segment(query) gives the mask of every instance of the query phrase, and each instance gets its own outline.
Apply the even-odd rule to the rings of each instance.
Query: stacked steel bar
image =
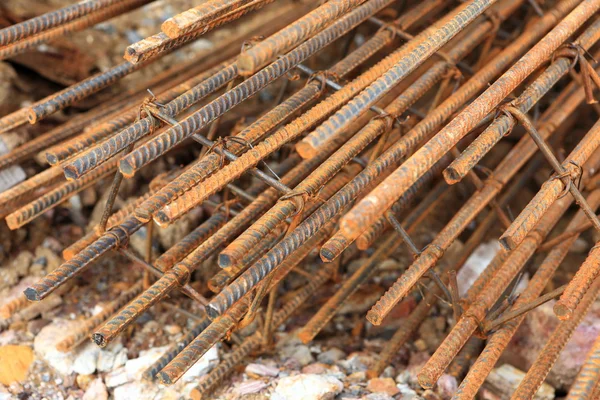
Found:
[[[562,0],[542,8],[525,0],[426,0],[408,7],[394,0],[350,0],[275,2],[268,0],[211,0],[164,21],[161,32],[128,47],[122,64],[0,119],[2,133],[27,122],[36,123],[205,35],[214,43],[209,55],[201,50],[189,64],[174,66],[152,80],[136,84],[98,106],[0,157],[0,169],[44,156],[51,167],[0,194],[0,211],[11,229],[21,228],[81,191],[112,180],[101,222],[63,252],[66,261],[1,309],[7,319],[27,309],[27,300],[48,302],[54,292],[101,258],[117,251],[145,269],[144,277],[56,345],[62,352],[74,348],[88,335],[100,346],[106,346],[150,309],[178,290],[202,307],[194,327],[146,371],[145,378],[173,384],[216,343],[245,326],[254,328],[197,387],[197,395],[206,396],[246,356],[269,347],[274,329],[286,322],[296,310],[326,286],[337,286],[298,334],[303,342],[313,341],[360,287],[378,274],[381,260],[406,252],[415,258],[365,316],[368,321],[378,326],[407,295],[419,303],[389,341],[369,375],[378,376],[434,309],[445,310],[439,299],[445,298],[454,322],[446,338],[418,374],[420,385],[430,389],[446,369],[462,381],[454,398],[473,399],[527,314],[547,300],[560,297],[553,309],[561,321],[513,397],[531,399],[599,292],[600,248],[596,243],[571,281],[549,293],[543,293],[580,233],[600,226],[595,210],[599,207],[600,123],[589,114],[600,80],[593,56],[600,55],[600,19],[592,17],[600,8],[600,0]],[[0,56],[89,26],[149,2],[140,0],[90,0],[0,30]],[[153,174],[154,162],[173,150],[188,162],[153,178],[131,203],[113,211],[123,179],[139,180],[141,169]],[[194,213],[200,207],[203,217],[186,236],[153,260],[152,233]],[[456,275],[481,242],[500,238],[503,247],[469,288]],[[572,399],[590,397],[599,384],[597,339],[569,394]],[[536,251],[548,251],[516,302],[503,299]],[[221,270],[202,283],[194,280],[194,273],[215,255]],[[146,255],[127,249],[132,234],[146,229]],[[555,174],[538,189],[533,177],[546,161]],[[369,255],[352,274],[346,268],[350,260],[364,250]],[[283,295],[288,282],[305,280],[293,297]],[[528,202],[513,222],[506,207]],[[502,140],[520,125],[526,133],[518,140]],[[424,230],[434,237],[429,243],[411,238]],[[545,242],[557,226],[567,226],[558,237]],[[235,24],[235,33],[219,36],[226,24]],[[367,37],[360,45],[352,40],[358,29]],[[497,220],[507,231],[491,238]],[[522,198],[526,186],[539,192],[532,198]],[[264,311],[262,327],[249,324]],[[544,109],[538,119],[526,115],[536,108]],[[418,288],[424,278],[430,279],[425,294]],[[556,155],[561,148],[569,149],[566,159]],[[157,96],[143,98],[148,85]],[[380,15],[396,15],[394,20],[382,20]],[[506,46],[501,35],[512,37]],[[579,133],[566,135],[576,125]],[[460,299],[459,286],[467,293]]]

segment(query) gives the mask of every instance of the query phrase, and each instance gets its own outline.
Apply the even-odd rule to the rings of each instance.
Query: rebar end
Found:
[[[28,288],[24,290],[24,293],[26,297],[29,301],[41,301],[39,294],[36,289],[32,288]]]
[[[336,254],[329,249],[322,247],[320,250],[320,257],[323,262],[328,263],[333,261],[337,258],[338,254]]]
[[[232,260],[230,256],[228,254],[224,253],[220,253],[218,256],[218,265],[222,268],[230,268],[232,265]]]
[[[451,166],[448,166],[442,173],[445,181],[448,185],[452,185],[457,183],[461,181],[463,177],[458,171]]]
[[[93,333],[91,337],[92,341],[98,346],[102,348],[106,346],[108,343],[104,335],[100,333]]]
[[[367,313],[366,318],[371,324],[375,325],[379,325],[382,323],[382,319],[380,315],[376,312],[372,310],[371,310]]]
[[[120,160],[119,165],[119,170],[123,175],[126,178],[130,178],[134,176],[135,172],[135,170],[131,164],[125,160]]]
[[[59,161],[57,156],[53,153],[47,153],[49,152],[45,153],[45,157],[47,161],[50,165],[54,165],[58,164]]]
[[[508,236],[502,236],[499,240],[500,243],[503,248],[507,251],[512,251],[517,245],[512,237]]]
[[[554,313],[560,321],[570,320],[572,317],[573,312],[570,308],[558,301],[554,306],[553,309]]]
[[[420,386],[425,389],[432,389],[436,382],[432,381],[434,380],[429,376],[423,373],[419,373],[417,376]]]

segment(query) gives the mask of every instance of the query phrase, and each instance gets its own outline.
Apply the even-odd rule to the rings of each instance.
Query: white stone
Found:
[[[343,384],[339,380],[333,377],[323,375],[305,374],[300,374],[280,379],[270,400],[331,400],[343,390]]]
[[[92,381],[89,385],[87,389],[82,398],[82,400],[108,400],[108,393],[106,387],[102,381],[103,380],[99,378]]]
[[[331,364],[335,363],[335,362],[345,358],[346,356],[345,352],[337,348],[332,348],[318,355],[317,360],[320,362],[327,364]]]
[[[248,374],[253,374],[261,376],[267,376],[274,377],[279,374],[279,369],[273,366],[268,366],[263,364],[251,363],[246,366],[245,371]]]
[[[94,373],[96,369],[96,365],[99,355],[101,351],[100,348],[91,342],[88,341],[82,346],[77,350],[77,354],[73,364],[73,371],[81,375],[89,375]]]
[[[302,345],[298,346],[288,346],[283,349],[282,353],[283,357],[288,358],[292,358],[296,360],[301,366],[305,366],[315,361],[312,355],[308,346]]]
[[[467,291],[472,285],[480,274],[486,267],[500,249],[500,245],[498,241],[495,240],[479,245],[467,260],[464,265],[457,274],[457,280],[459,283],[459,293],[461,297],[465,295]]]
[[[269,386],[265,382],[257,380],[249,380],[244,382],[243,382],[236,386],[234,390],[233,390],[236,394],[241,396],[249,394],[257,393],[263,390]]]
[[[97,360],[96,367],[98,371],[103,372],[108,372],[121,366],[124,365],[127,360],[127,351],[120,342],[113,342],[99,353]]]
[[[65,332],[68,332],[79,325],[76,321],[57,320],[41,329],[34,339],[34,351],[37,357],[43,360],[52,368],[62,375],[70,375],[73,371],[73,365],[77,354],[74,352],[68,352],[64,353],[57,350],[55,346],[64,336]]]
[[[508,364],[503,364],[502,366],[491,371],[485,382],[485,387],[489,388],[493,393],[497,394],[502,398],[507,398],[511,396],[525,376],[526,373]],[[534,396],[534,400],[552,400],[555,396],[555,391],[553,387],[544,382]]]

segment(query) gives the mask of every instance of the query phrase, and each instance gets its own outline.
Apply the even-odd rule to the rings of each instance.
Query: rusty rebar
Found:
[[[19,40],[33,35],[78,18],[86,16],[90,13],[113,5],[122,2],[122,0],[87,0],[52,11],[2,29],[0,31],[0,46],[5,46]]]
[[[411,42],[408,46],[400,49],[390,55],[366,72],[348,84],[315,107],[275,133],[272,140],[267,143],[262,143],[254,147],[254,151],[246,153],[235,163],[228,165],[205,181],[205,185],[190,190],[169,205],[167,212],[175,218],[201,201],[224,184],[236,178],[247,170],[251,168],[274,151],[295,137],[351,98],[353,93],[365,87],[406,55],[415,47],[416,43]],[[439,30],[435,28],[430,28],[418,36],[419,39],[427,36]],[[451,13],[448,19],[455,14]]]
[[[480,135],[476,138],[448,168],[444,173],[445,178],[448,183],[454,183],[464,177],[500,139],[509,133],[514,127],[518,121],[508,112],[502,114]],[[509,105],[524,113],[528,112],[572,67],[572,57],[562,56],[555,59],[551,65],[531,84],[523,92],[517,99],[511,101]],[[600,21],[596,20],[574,43],[584,49],[588,49],[600,39]],[[499,110],[505,110],[502,106]]]
[[[585,361],[580,370],[568,393],[567,400],[576,400],[593,399],[594,388],[597,386],[600,381],[600,337],[594,341],[594,343],[587,356]]]
[[[431,388],[469,338],[483,321],[488,310],[502,293],[515,278],[526,262],[534,253],[535,249],[549,232],[571,203],[573,199],[563,198],[556,203],[549,213],[545,215],[536,228],[517,249],[511,253],[494,276],[493,283],[488,284],[477,298],[469,307],[436,351],[421,370],[418,375],[420,385],[427,388]]]
[[[351,11],[314,36],[247,79],[234,88],[208,104],[182,121],[177,125],[152,139],[146,144],[121,160],[120,169],[126,177],[130,177],[140,168],[158,157],[188,137],[194,134],[224,113],[249,98],[307,58],[351,30],[371,15],[393,2],[393,0],[369,0],[364,4]],[[347,3],[352,4],[353,0],[337,0],[332,3],[328,2],[321,7],[341,5]],[[242,57],[248,53],[244,51],[240,56],[237,63],[238,67],[242,64]],[[252,47],[249,51],[256,47]]]
[[[569,320],[573,316],[578,305],[595,280],[599,273],[600,258],[599,260],[600,249],[596,244],[589,253],[585,261],[580,267],[573,278],[569,283],[564,293],[559,300],[554,306],[554,312],[560,320]]]
[[[91,330],[100,324],[141,292],[143,288],[142,282],[138,282],[133,285],[114,300],[105,305],[100,312],[81,322],[82,323],[55,345],[58,351],[65,352],[70,351],[89,337]]]
[[[108,6],[87,12],[79,18],[47,30],[43,30],[34,35],[23,38],[13,43],[0,47],[0,60],[6,59],[27,51],[39,45],[62,37],[69,33],[80,31],[104,21],[135,9],[151,2],[155,0],[121,0],[117,2],[113,1]],[[37,26],[44,26],[42,24]],[[11,27],[5,29],[11,29]]]
[[[580,4],[560,22],[543,38],[481,95],[463,110],[430,141],[418,150],[388,177],[352,208],[340,221],[341,230],[350,235],[362,230],[373,222],[426,171],[444,154],[452,148],[473,128],[487,115],[529,75],[546,60],[550,57],[552,53],[600,7],[600,3],[593,0],[587,0]],[[570,6],[566,2],[558,6]]]
[[[542,384],[553,365],[572,334],[596,299],[600,290],[600,280],[596,280],[590,288],[578,306],[571,319],[561,322],[549,338],[546,344],[539,354],[536,360],[530,368],[516,390],[512,395],[511,399],[519,399],[532,397],[537,391]]]

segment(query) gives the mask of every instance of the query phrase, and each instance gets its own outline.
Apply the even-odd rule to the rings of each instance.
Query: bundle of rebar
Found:
[[[327,1],[209,0],[164,21],[161,32],[124,48],[125,62],[0,118],[0,132],[8,132],[51,117],[174,51],[195,53],[191,62],[172,66],[150,81],[113,93],[88,111],[67,113],[67,121],[0,156],[0,169],[40,159],[46,169],[0,193],[0,209],[10,230],[19,229],[88,188],[107,186],[102,218],[87,234],[64,250],[64,263],[25,290],[23,296],[1,309],[7,319],[34,302],[42,302],[100,259],[120,255],[146,270],[140,281],[60,341],[59,350],[70,350],[89,338],[103,348],[169,295],[180,291],[202,307],[195,326],[146,372],[145,378],[172,385],[214,345],[246,329],[221,363],[198,383],[197,395],[207,395],[248,356],[271,348],[274,331],[319,294],[330,294],[298,333],[303,343],[314,341],[359,288],[379,274],[382,261],[402,253],[410,255],[409,265],[394,271],[396,280],[364,316],[371,325],[380,325],[406,297],[419,302],[385,346],[369,376],[379,376],[435,308],[449,308],[453,321],[446,337],[418,374],[420,386],[431,389],[455,361],[466,373],[453,398],[474,398],[522,323],[533,309],[555,298],[554,315],[560,322],[512,398],[532,399],[600,291],[600,244],[595,244],[569,281],[557,289],[551,285],[576,239],[588,230],[600,231],[596,210],[600,204],[600,125],[596,91],[600,86],[596,57],[600,55],[600,0],[560,0],[539,4],[534,0],[427,0],[416,2],[389,0],[331,0]],[[87,0],[0,30],[0,57],[6,58],[147,4],[153,0]],[[569,398],[588,399],[600,390],[599,337],[569,392]],[[486,240],[499,240],[502,248],[469,288],[456,276],[469,257]],[[202,220],[181,240],[156,257],[153,252],[153,235],[202,209]],[[142,170],[152,181],[139,186],[136,200],[114,210],[124,180],[141,180]],[[168,163],[167,171],[153,176],[156,160],[167,160],[169,154],[183,154],[187,164]],[[130,238],[141,229],[146,231],[145,255],[131,248]],[[510,294],[525,269],[535,271],[517,298]],[[205,282],[196,273],[211,259],[221,267]],[[209,51],[186,46],[208,36],[213,43]],[[423,243],[414,233],[433,228],[433,239]],[[224,38],[215,34],[233,24],[235,32]],[[362,254],[362,264],[352,272],[346,267]],[[292,294],[288,281],[304,282]],[[551,171],[540,186],[539,171]],[[457,242],[463,243],[459,252],[447,251]],[[499,225],[501,235],[489,237]]]

